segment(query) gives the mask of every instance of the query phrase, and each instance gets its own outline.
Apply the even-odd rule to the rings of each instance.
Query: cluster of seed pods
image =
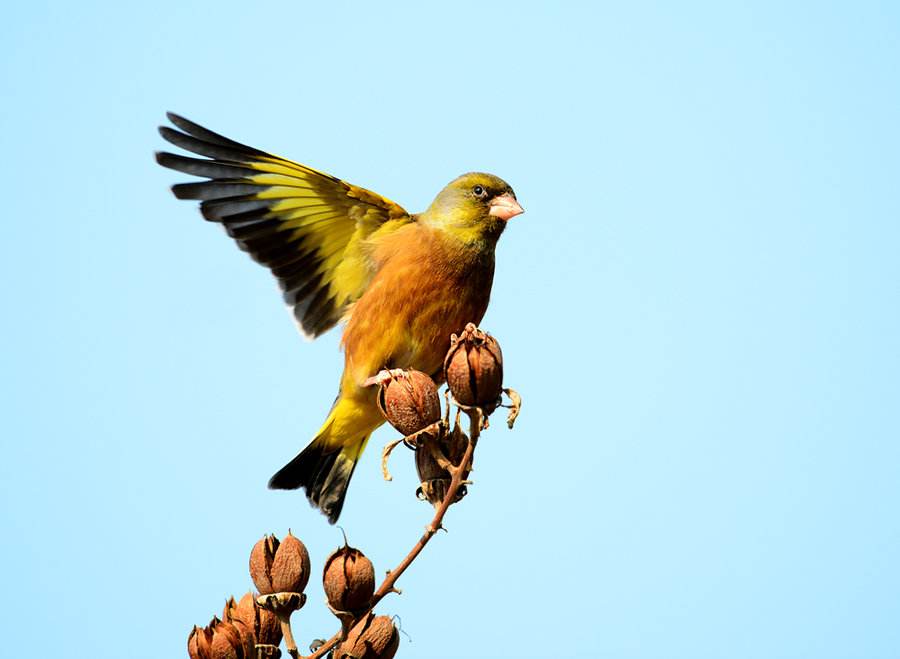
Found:
[[[311,566],[309,555],[304,543],[290,533],[281,541],[273,535],[266,535],[253,546],[249,561],[250,575],[258,591],[256,595],[248,593],[238,603],[232,598],[228,601],[222,618],[215,617],[207,627],[194,627],[187,640],[190,659],[256,659],[260,657],[281,657],[279,646],[283,637],[289,649],[297,650],[290,631],[289,617],[305,603],[304,591],[310,578]],[[344,640],[332,650],[332,659],[392,659],[399,645],[399,633],[390,617],[377,615],[368,611],[375,589],[375,574],[373,564],[359,549],[344,545],[336,550],[326,559],[323,572],[323,585],[329,607],[345,626]]]
[[[190,659],[279,659],[282,639],[293,656],[299,656],[291,631],[290,616],[304,605],[311,571],[310,557],[304,543],[289,532],[282,540],[267,534],[252,547],[249,563],[250,574],[258,593],[246,593],[240,600],[228,599],[221,619],[216,616],[206,627],[193,627],[187,642]],[[415,464],[421,485],[416,494],[438,507],[444,500],[452,479],[444,463],[459,468],[470,440],[457,422],[451,427],[447,418],[442,419],[438,385],[431,376],[416,370],[389,373],[382,381],[377,403],[385,417],[416,450]],[[399,646],[399,633],[391,618],[370,611],[376,587],[374,565],[360,550],[345,544],[326,558],[323,571],[323,584],[328,606],[342,623],[342,640],[331,650],[330,659],[392,659]],[[456,406],[463,410],[477,408],[487,416],[500,404],[503,375],[502,353],[496,339],[469,323],[460,335],[453,335],[440,377],[446,382]],[[466,494],[464,485],[457,492],[456,501]],[[468,465],[461,475],[464,480],[468,474]]]
[[[441,406],[437,383],[427,374],[414,370],[393,373],[382,383],[378,398],[378,404],[383,414],[393,427],[405,436],[415,438],[416,458],[415,463],[420,482],[417,494],[437,507],[444,501],[451,478],[449,471],[441,465],[437,455],[442,456],[454,466],[459,467],[469,440],[459,425],[441,424]],[[456,404],[463,409],[477,407],[489,414],[497,407],[502,390],[503,374],[502,352],[495,338],[469,323],[460,335],[451,336],[451,346],[445,358],[442,375]],[[465,496],[466,490],[464,485],[457,494],[457,500]]]

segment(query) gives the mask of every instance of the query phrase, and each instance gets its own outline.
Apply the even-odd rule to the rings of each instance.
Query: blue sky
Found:
[[[347,3],[33,3],[10,6],[0,29],[5,237],[0,262],[4,299],[0,519],[6,594],[0,612],[8,636],[74,657],[184,657],[187,631],[219,611],[226,596],[248,590],[248,549],[264,533],[293,531],[308,544],[316,571],[342,538],[298,494],[266,491],[266,479],[313,436],[334,396],[341,366],[337,331],[307,345],[296,332],[269,276],[166,187],[185,178],[156,166],[151,154],[165,145],[154,129],[172,109],[243,142],[310,164],[421,211],[448,180],[469,169],[492,171],[512,183],[527,213],[512,222],[499,247],[492,305],[483,323],[504,346],[507,380],[526,400],[515,431],[495,423],[479,446],[471,494],[445,520],[449,533],[439,535],[379,610],[400,617],[405,633],[398,657],[603,657],[618,658],[895,657],[900,651],[900,516],[898,421],[900,350],[898,9],[893,3],[568,3],[359,5]],[[380,480],[378,453],[393,433],[378,431],[354,478],[341,523],[380,573],[399,562],[431,515],[416,499],[411,455],[396,455],[392,484]],[[303,644],[335,630],[316,576],[294,631]]]

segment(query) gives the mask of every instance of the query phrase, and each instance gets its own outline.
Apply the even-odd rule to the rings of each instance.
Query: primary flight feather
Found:
[[[241,249],[274,273],[301,332],[313,339],[343,320],[345,327],[342,339],[345,364],[336,401],[313,441],[268,481],[271,489],[305,488],[308,499],[334,523],[338,519],[352,473],[371,433],[384,422],[375,402],[377,390],[366,381],[385,368],[417,369],[431,375],[438,383],[451,332],[459,332],[467,322],[479,323],[486,310],[493,280],[495,246],[509,219],[523,212],[511,187],[498,177],[483,173],[467,173],[448,183],[425,212],[413,215],[384,197],[314,169],[230,140],[172,113],[167,114],[175,128],[162,126],[159,133],[169,142],[202,158],[157,152],[157,161],[163,166],[208,180],[173,185],[175,197],[198,200],[205,219],[222,224]]]

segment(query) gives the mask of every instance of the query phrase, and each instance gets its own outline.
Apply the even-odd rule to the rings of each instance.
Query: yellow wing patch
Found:
[[[378,232],[389,232],[413,220],[399,205],[375,193],[314,169],[235,142],[170,112],[168,116],[177,129],[160,127],[161,135],[172,144],[204,157],[196,158],[162,152],[157,154],[157,161],[163,166],[208,180],[175,185],[172,190],[178,198],[200,200],[201,213],[208,220],[222,224],[242,249],[271,270],[278,280],[286,303],[291,306],[298,325],[307,336],[316,337],[335,325],[365,290],[374,273],[374,265],[369,258],[368,241]]]

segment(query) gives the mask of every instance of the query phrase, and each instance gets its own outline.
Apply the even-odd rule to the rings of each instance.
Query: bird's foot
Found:
[[[407,371],[403,369],[384,369],[375,375],[368,378],[363,382],[363,386],[383,385],[393,379],[404,378],[408,375]]]

